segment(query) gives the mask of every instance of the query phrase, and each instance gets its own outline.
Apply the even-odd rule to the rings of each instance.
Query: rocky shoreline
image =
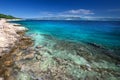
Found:
[[[24,35],[25,33],[28,29],[19,25],[20,24],[15,24],[9,23],[5,20],[7,19],[1,19],[0,22],[0,80],[16,80],[14,76],[13,75],[13,70],[14,72],[13,68],[15,64],[15,63],[19,57],[17,56],[20,55],[21,51],[22,51],[33,45],[33,42],[31,38],[27,37]],[[26,58],[30,58],[31,56],[31,55],[29,56],[23,56]],[[32,56],[34,55],[33,53]]]
[[[5,19],[1,19],[0,22],[0,56],[4,55],[6,51],[7,52],[10,52],[11,48],[15,46],[15,43],[19,41],[19,40],[22,36],[22,35],[18,33],[24,33],[27,29],[24,27],[18,25],[17,27],[15,24],[11,24],[6,21]]]

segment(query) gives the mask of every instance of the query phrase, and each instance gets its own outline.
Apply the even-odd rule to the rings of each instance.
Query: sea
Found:
[[[25,20],[21,21],[15,21],[15,23],[18,23],[28,28],[30,30],[26,34],[32,36],[35,41],[35,46],[42,45],[46,42],[51,45],[54,45],[54,41],[53,42],[53,43],[51,42],[52,40],[59,41],[59,40],[62,41],[62,40],[67,42],[67,41],[71,42],[80,43],[91,45],[98,47],[101,47],[112,52],[112,53],[116,55],[120,55],[120,21],[87,21],[69,20],[70,21],[66,20]]]
[[[19,73],[18,77],[22,78],[26,73],[36,79],[38,78],[41,80],[50,80],[46,78],[52,77],[52,79],[51,80],[62,80],[120,80],[120,21],[90,21],[86,20],[82,21],[74,20],[23,20],[19,21],[14,21],[11,23],[17,23],[29,29],[26,33],[25,35],[30,37],[33,39],[34,43],[33,47],[36,51],[34,59],[28,60],[23,60],[18,62],[24,63],[26,64],[26,70],[19,72]],[[29,65],[32,64],[31,66],[27,66],[28,65]],[[31,72],[32,69],[32,74]]]

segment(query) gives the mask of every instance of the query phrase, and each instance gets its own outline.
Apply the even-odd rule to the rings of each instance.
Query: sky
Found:
[[[120,17],[120,0],[0,0],[0,13],[12,15],[16,17],[23,18],[32,18],[49,17],[62,17],[60,16],[65,17],[89,17],[87,18],[94,17],[113,17],[115,18]]]

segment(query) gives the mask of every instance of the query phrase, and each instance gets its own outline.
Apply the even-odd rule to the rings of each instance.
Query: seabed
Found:
[[[63,40],[59,40],[49,35],[39,34],[32,34],[31,37],[34,36],[33,39],[35,38],[35,42],[34,46],[35,54],[34,58],[30,59],[24,59],[20,60],[15,64],[17,65],[21,65],[21,69],[20,70],[17,74],[18,74],[17,76],[18,80],[119,80],[120,78],[120,68],[119,61],[105,54],[106,50],[105,50],[102,48],[91,45],[90,44],[78,43]]]

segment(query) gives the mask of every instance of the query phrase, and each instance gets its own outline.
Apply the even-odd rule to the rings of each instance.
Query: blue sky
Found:
[[[73,16],[78,17],[76,16],[81,17],[120,17],[120,0],[0,0],[0,13],[9,14],[17,17],[26,18],[32,18],[47,17],[58,16],[56,17],[63,16]]]

